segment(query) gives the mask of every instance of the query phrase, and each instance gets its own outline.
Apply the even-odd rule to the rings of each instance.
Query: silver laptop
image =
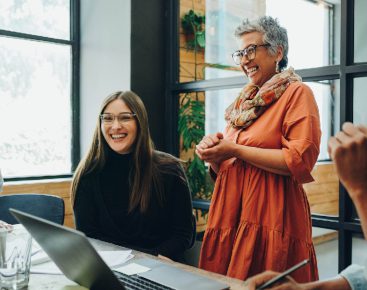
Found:
[[[132,262],[148,267],[152,270],[136,275],[129,276],[118,273],[114,273],[105,263],[87,238],[83,233],[57,224],[18,210],[10,209],[10,211],[14,216],[27,230],[60,269],[66,277],[82,286],[95,290],[117,289],[151,289],[152,287],[142,285],[146,282],[151,282],[158,286],[166,286],[161,289],[186,289],[216,290],[229,289],[228,285],[212,279],[193,273],[178,268],[150,258],[134,259]],[[134,283],[140,285],[136,288],[130,287]],[[131,282],[132,278],[135,282]]]

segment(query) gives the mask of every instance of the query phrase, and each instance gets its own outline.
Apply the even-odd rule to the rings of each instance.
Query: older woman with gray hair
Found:
[[[287,69],[288,40],[286,31],[273,17],[265,16],[254,21],[244,20],[234,33],[241,41],[241,49],[233,53],[233,59],[249,79],[239,95],[225,111],[225,117],[227,124],[225,131],[205,136],[197,146],[196,152],[201,159],[209,163],[211,174],[216,181],[210,208],[207,227],[203,241],[199,266],[204,269],[244,280],[265,270],[282,271],[305,259],[311,261],[308,265],[296,271],[291,275],[296,281],[305,282],[318,280],[318,272],[315,251],[312,243],[310,209],[302,184],[313,181],[311,171],[318,157],[321,133],[318,108],[311,90],[294,71],[291,67]]]

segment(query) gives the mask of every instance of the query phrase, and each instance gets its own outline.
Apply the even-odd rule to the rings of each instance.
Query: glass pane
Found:
[[[365,40],[365,35],[367,27],[367,19],[363,11],[367,11],[367,1],[363,0],[355,0],[355,13],[354,18],[355,16],[354,31],[354,62],[367,62],[367,44]]]
[[[183,82],[231,76],[236,75],[243,75],[239,68],[234,64],[231,57],[232,52],[236,50],[238,45],[233,34],[234,28],[241,20],[246,15],[253,15],[258,13],[253,12],[249,14],[248,10],[260,11],[264,12],[264,9],[256,8],[264,5],[257,4],[253,1],[247,1],[245,6],[242,0],[218,1],[188,0],[180,0],[180,75],[179,81]]]
[[[361,77],[359,78],[355,78],[354,81],[354,87],[353,92],[354,90],[353,103],[353,119],[354,123],[367,125],[367,113],[366,115],[367,101],[366,95],[365,93],[367,89],[367,77]]]
[[[333,230],[313,227],[313,232],[312,234],[314,246],[315,248],[320,280],[327,279],[335,277],[338,273],[338,232]]]
[[[303,185],[307,195],[312,213],[334,216],[338,216],[339,212],[339,180],[334,167],[332,164],[323,162],[318,162],[315,166],[312,172],[315,181]],[[340,80],[324,80],[326,81],[310,82],[305,82],[312,90],[314,94],[319,110],[322,134],[321,138],[320,151],[318,161],[329,160],[330,158],[327,151],[327,144],[330,137],[338,131],[339,121]]]
[[[279,19],[281,25],[287,29],[289,40],[289,65],[297,69],[337,64],[339,59],[339,42],[338,37],[340,29],[340,0],[333,1],[334,4],[326,4],[322,1],[315,2],[306,0],[230,0],[224,1],[180,0],[180,72],[179,81],[183,82],[243,75],[242,71],[233,62],[231,56],[234,51],[238,49],[238,41],[234,35],[234,31],[244,18],[253,18],[263,15],[270,15]],[[313,15],[310,23],[309,15]]]
[[[35,1],[19,0],[9,0],[5,1],[0,1],[0,29],[43,36],[64,39],[70,39],[70,0],[39,0]]]
[[[71,172],[71,99],[70,95],[71,83],[71,53],[70,46],[44,43],[33,41],[22,40],[5,37],[0,37],[0,93],[1,97],[0,116],[1,131],[0,148],[0,162],[3,175],[8,178],[13,177],[64,174]]]
[[[362,234],[355,234],[352,239],[352,263],[355,264],[363,265],[367,265],[367,242],[364,238]]]
[[[266,14],[278,18],[281,25],[287,29],[289,41],[288,65],[292,66],[296,69],[317,67],[339,63],[339,40],[337,37],[340,33],[340,0],[332,1],[320,1],[298,0],[266,0]],[[310,15],[312,15],[312,21],[310,21]]]
[[[330,158],[327,151],[327,143],[330,137],[334,135],[335,131],[338,127],[338,123],[335,122],[335,116],[339,115],[339,106],[336,106],[336,101],[340,99],[339,80],[325,80],[327,81],[311,82],[305,82],[312,90],[314,94],[319,110],[322,134],[321,139],[320,152],[318,160],[320,161],[325,160],[329,160]]]
[[[206,118],[205,129],[206,134],[212,134],[217,132],[221,132],[225,129],[226,123],[224,117],[224,112],[227,107],[232,103],[239,94],[241,90],[240,88],[236,88],[232,89],[221,90],[209,91],[206,92],[205,113]]]
[[[367,80],[367,77],[361,77],[357,78],[354,78],[353,83],[353,122],[356,124],[362,124],[366,126],[367,124],[367,115],[366,115],[367,101],[366,95],[363,93],[365,92],[367,88],[366,84]],[[356,211],[354,207],[353,208],[353,216],[358,218],[357,212]]]

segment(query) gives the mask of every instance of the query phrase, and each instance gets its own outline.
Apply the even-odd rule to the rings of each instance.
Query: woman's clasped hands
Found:
[[[236,144],[230,141],[223,139],[223,134],[219,132],[217,133],[204,136],[200,143],[196,145],[196,153],[201,160],[208,162],[212,164],[216,164],[218,165],[223,161],[232,157],[233,157],[233,152]]]

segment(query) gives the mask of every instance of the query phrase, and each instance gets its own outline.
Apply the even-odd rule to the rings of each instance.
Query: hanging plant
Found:
[[[187,38],[187,40],[186,44],[188,49],[192,49],[203,48],[205,47],[205,16],[203,15],[196,14],[193,10],[189,10],[182,18],[181,20],[182,28]]]
[[[179,112],[178,129],[179,133],[182,138],[183,150],[185,151],[194,150],[195,146],[201,141],[205,133],[205,103],[197,99],[193,99],[188,93],[182,98],[182,100]],[[213,185],[210,179],[204,162],[198,158],[198,157],[195,153],[188,161],[186,169],[186,172],[192,193],[194,198],[209,199],[213,189]]]
[[[183,138],[183,150],[187,151],[200,142],[205,133],[205,110],[204,103],[198,100],[192,99],[189,94],[185,94],[185,95],[182,99],[179,114],[178,129],[180,133]]]

